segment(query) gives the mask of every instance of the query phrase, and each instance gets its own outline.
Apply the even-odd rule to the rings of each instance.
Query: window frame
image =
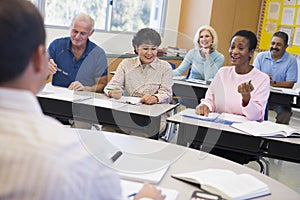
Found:
[[[117,33],[132,34],[136,32],[134,31],[121,31],[111,30],[112,16],[112,12],[113,8],[112,8],[114,0],[106,0],[107,4],[106,12],[105,23],[104,29],[95,28],[95,32]],[[167,6],[168,0],[162,0],[163,2],[161,8],[161,17],[159,25],[159,27],[151,27],[156,30],[162,35],[163,35],[165,27],[166,15],[167,10]],[[34,3],[40,11],[43,17],[45,17],[46,11],[46,0],[31,0],[31,2],[35,2]],[[57,25],[45,24],[45,27],[48,28],[65,29],[69,29],[69,26],[61,25]]]

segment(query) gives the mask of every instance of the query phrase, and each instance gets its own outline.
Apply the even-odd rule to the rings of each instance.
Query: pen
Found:
[[[115,162],[122,154],[122,152],[121,151],[117,151],[111,158],[112,162]]]
[[[251,84],[251,80],[249,80],[248,84]]]
[[[110,87],[106,88],[106,90],[111,90],[109,91],[114,90],[116,89],[114,88],[108,88]]]
[[[130,194],[127,196],[128,198],[133,197],[137,195],[137,193],[133,193],[131,194]]]

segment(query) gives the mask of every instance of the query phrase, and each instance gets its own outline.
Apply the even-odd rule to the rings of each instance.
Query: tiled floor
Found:
[[[269,166],[269,176],[281,182],[297,192],[300,193],[300,164],[296,163],[279,160],[274,159],[264,158],[270,163]],[[294,116],[291,118],[290,125],[296,126],[300,126],[300,111],[299,113],[295,113],[296,118]],[[246,165],[246,166],[256,170],[259,171],[259,167],[257,163],[256,162],[252,162]],[[175,134],[171,134],[169,141],[173,143],[176,143],[177,135]],[[269,111],[269,119],[270,121],[274,121],[275,117],[274,118],[275,114],[273,111]],[[299,155],[300,157],[300,153],[299,151]]]

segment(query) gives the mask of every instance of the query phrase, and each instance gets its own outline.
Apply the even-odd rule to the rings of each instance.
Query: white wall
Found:
[[[131,41],[134,34],[122,33],[114,34],[110,33],[100,32],[95,32],[90,39],[94,42],[101,46],[107,53],[122,53],[133,50],[131,45]],[[177,32],[179,23],[181,0],[168,0],[166,16],[165,25],[165,31],[162,38],[162,43],[161,47],[172,46],[176,46],[177,36]],[[51,41],[55,39],[60,37],[69,35],[69,29],[46,28],[47,36],[46,44],[49,45]]]

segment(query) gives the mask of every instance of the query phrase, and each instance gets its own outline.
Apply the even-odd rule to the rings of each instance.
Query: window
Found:
[[[131,32],[135,32],[141,28],[147,27],[151,27],[159,31],[163,29],[166,6],[166,0],[62,0],[29,0],[34,2],[41,11],[44,16],[46,26],[54,26],[69,27],[70,24],[73,17],[76,13],[82,12],[89,13],[95,21],[95,29],[105,31]]]

